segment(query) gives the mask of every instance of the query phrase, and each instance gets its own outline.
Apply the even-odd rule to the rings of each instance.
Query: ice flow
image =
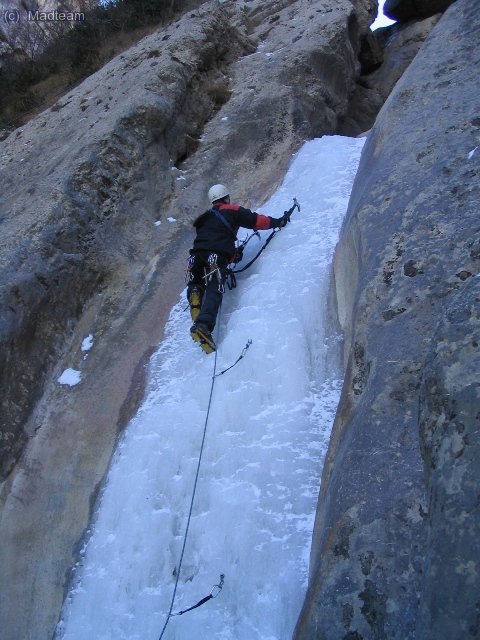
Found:
[[[254,265],[238,277],[238,289],[226,292],[215,334],[218,347],[218,371],[235,361],[248,339],[253,341],[247,355],[232,370],[216,379],[195,503],[173,612],[184,609],[208,594],[223,572],[226,582],[219,596],[192,612],[170,619],[163,640],[290,640],[307,586],[309,550],[322,466],[342,381],[333,357],[340,341],[326,324],[326,298],[332,258],[364,140],[333,136],[306,142],[295,157],[282,185],[260,211],[278,218],[297,196],[302,211],[293,213],[291,223],[278,233]],[[171,312],[165,337],[151,361],[151,372],[144,402],[119,443],[62,614],[56,637],[67,640],[157,640],[169,609],[188,512],[213,373],[214,355],[206,356],[189,336],[190,321],[184,295]],[[248,244],[245,261],[252,257],[262,244],[256,237]]]

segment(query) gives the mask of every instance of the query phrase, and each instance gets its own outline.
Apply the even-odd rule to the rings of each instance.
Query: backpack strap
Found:
[[[212,213],[226,226],[233,236],[236,241],[237,235],[234,229],[225,217],[221,212],[213,208],[207,210]]]

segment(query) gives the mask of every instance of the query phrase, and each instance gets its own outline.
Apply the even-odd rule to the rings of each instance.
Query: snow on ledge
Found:
[[[80,371],[70,368],[66,368],[63,372],[59,378],[58,377],[58,382],[63,385],[74,386],[78,384],[81,380],[81,375]]]

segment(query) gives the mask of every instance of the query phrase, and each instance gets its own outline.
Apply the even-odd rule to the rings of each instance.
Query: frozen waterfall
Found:
[[[173,612],[189,607],[208,594],[223,572],[226,582],[219,596],[194,611],[170,619],[163,640],[290,640],[306,591],[310,545],[322,466],[342,382],[333,354],[339,351],[339,339],[326,325],[326,303],[332,258],[364,140],[333,136],[307,142],[294,157],[283,184],[260,212],[278,217],[291,206],[293,195],[300,199],[301,213],[295,211],[290,224],[276,235],[256,264],[238,277],[238,289],[226,292],[215,335],[218,346],[218,372],[234,362],[249,339],[253,342],[246,355],[233,369],[216,379],[196,497]],[[152,359],[146,398],[118,445],[57,631],[62,640],[158,640],[169,609],[186,524],[213,373],[214,355],[206,356],[189,336],[190,319],[184,295],[171,312],[165,338]],[[246,260],[259,250],[261,242],[253,237],[247,248]]]

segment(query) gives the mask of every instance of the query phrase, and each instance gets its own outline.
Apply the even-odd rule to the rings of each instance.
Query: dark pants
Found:
[[[207,326],[211,333],[214,329],[219,308],[221,304],[226,276],[226,272],[228,264],[228,259],[218,254],[206,251],[198,251],[196,252],[191,252],[188,263],[187,274],[188,280],[187,297],[190,301],[190,294],[194,288],[199,289],[201,293],[202,299],[201,309],[196,321]]]

